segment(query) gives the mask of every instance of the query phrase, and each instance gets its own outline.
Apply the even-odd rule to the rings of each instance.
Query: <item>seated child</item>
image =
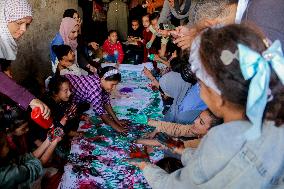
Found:
[[[128,37],[127,41],[128,41],[129,44],[134,45],[138,45],[137,42],[140,41],[141,41],[142,33],[141,28],[140,30],[140,25],[138,20],[135,19],[131,21],[131,27],[128,34],[129,34]]]
[[[208,108],[207,110],[203,111],[195,120],[193,124],[188,124],[186,125],[175,123],[161,121],[157,121],[149,119],[148,121],[148,125],[155,127],[155,130],[147,135],[150,139],[154,138],[157,133],[161,132],[165,133],[170,136],[175,137],[182,137],[195,138],[198,140],[190,141],[192,140],[184,141],[184,148],[188,147],[195,148],[197,147],[202,137],[207,134],[208,130],[213,127],[221,124],[222,123],[222,119],[217,118]],[[146,145],[150,144],[151,145],[160,146],[161,144],[156,140],[138,139],[137,143],[145,144]]]
[[[108,66],[98,70],[98,74],[91,75],[85,76],[65,75],[70,81],[72,88],[72,92],[74,96],[73,100],[76,102],[83,102],[91,104],[94,112],[101,118],[103,122],[110,126],[114,129],[119,132],[124,132],[128,129],[125,128],[127,123],[126,121],[120,120],[117,118],[115,112],[114,112],[110,103],[110,94],[116,87],[121,80],[121,75],[116,67]]]
[[[29,129],[28,124],[28,118],[26,113],[19,108],[15,106],[6,105],[2,105],[1,109],[0,118],[1,125],[0,140],[0,188],[28,188],[34,181],[40,177],[43,172],[43,165],[45,165],[51,157],[54,150],[61,139],[62,135],[58,136],[50,135],[46,137],[43,143],[31,153],[25,152],[21,155],[18,151],[22,148],[21,144],[16,144],[15,142],[17,138],[27,133]]]
[[[110,30],[109,33],[108,38],[104,43],[102,47],[103,49],[103,58],[104,58],[106,62],[117,63],[117,65],[121,64],[122,63],[124,58],[124,54],[123,49],[121,44],[118,40],[117,32],[114,30]]]
[[[75,59],[75,55],[70,46],[66,45],[56,45],[52,46],[53,51],[54,51],[59,62],[57,68],[57,73],[61,74],[59,75],[72,74],[80,76],[83,75],[88,75],[88,72],[81,68],[75,63],[74,64]],[[93,69],[93,67],[89,66],[90,71],[96,72],[96,69]]]

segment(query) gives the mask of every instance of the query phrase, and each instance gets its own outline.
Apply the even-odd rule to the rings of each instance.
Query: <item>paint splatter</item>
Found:
[[[148,118],[160,119],[162,116],[161,102],[159,94],[146,87],[149,80],[144,77],[141,72],[121,70],[122,80],[120,93],[129,93],[129,97],[123,97],[118,100],[116,99],[112,101],[113,108],[117,115],[122,119],[134,120],[134,123],[128,126],[128,132],[124,135],[119,134],[109,126],[102,124],[100,119],[93,115],[90,115],[92,121],[95,126],[89,127],[83,137],[75,139],[72,143],[71,153],[69,156],[67,165],[65,167],[65,172],[62,178],[60,188],[64,189],[71,188],[119,188],[128,189],[133,188],[141,189],[150,188],[141,171],[128,163],[125,159],[129,158],[130,150],[134,140],[138,139],[146,132],[151,132],[153,128],[142,124],[148,116]],[[149,155],[150,161],[156,162],[163,157],[163,153],[158,148],[154,148]],[[144,152],[145,150],[142,145],[138,146]]]

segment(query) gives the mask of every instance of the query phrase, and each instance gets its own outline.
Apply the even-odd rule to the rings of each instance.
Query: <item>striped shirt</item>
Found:
[[[71,88],[73,96],[73,100],[76,102],[87,102],[91,104],[96,114],[101,115],[106,114],[104,107],[105,104],[110,104],[110,102],[109,93],[102,89],[99,76],[96,74],[92,75],[83,76],[69,75],[65,75],[69,80],[71,84],[72,88]]]

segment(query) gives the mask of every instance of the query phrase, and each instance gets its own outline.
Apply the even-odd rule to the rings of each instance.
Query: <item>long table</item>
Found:
[[[65,189],[80,189],[87,188],[94,189],[99,188],[116,189],[121,188],[125,189],[138,188],[150,188],[140,170],[130,165],[125,159],[129,157],[130,150],[133,146],[134,140],[140,137],[146,132],[151,131],[150,127],[138,124],[140,120],[146,116],[153,119],[162,119],[162,105],[159,93],[151,89],[148,85],[150,81],[143,75],[142,71],[144,66],[151,67],[150,63],[141,65],[121,65],[120,69],[122,76],[122,81],[117,88],[117,91],[111,95],[111,103],[119,118],[132,120],[133,122],[129,127],[129,131],[125,136],[116,132],[108,125],[102,124],[101,120],[97,118],[91,109],[87,112],[92,118],[93,125],[87,125],[81,121],[78,131],[85,131],[84,137],[73,138],[70,154],[68,158],[68,162],[65,167],[61,182],[58,188]],[[163,153],[157,149],[150,153],[150,161],[155,163],[163,157]],[[142,151],[144,146],[137,145]]]

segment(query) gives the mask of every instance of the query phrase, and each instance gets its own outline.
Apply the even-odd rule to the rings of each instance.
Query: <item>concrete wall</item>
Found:
[[[49,62],[49,45],[54,36],[58,32],[63,13],[65,9],[69,8],[73,8],[78,10],[77,0],[29,0],[29,1],[33,8],[34,13],[33,16],[33,21],[29,28],[19,42],[19,49],[16,61],[12,63],[12,69],[14,74],[14,78],[20,83],[25,79],[29,77],[36,78],[41,84],[46,76],[50,75],[51,71],[51,65]]]

